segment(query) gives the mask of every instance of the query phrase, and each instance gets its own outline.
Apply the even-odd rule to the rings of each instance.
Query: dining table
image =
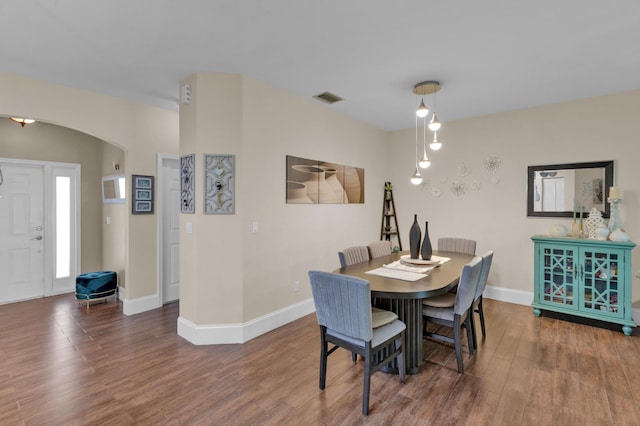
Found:
[[[434,250],[433,255],[450,260],[436,266],[422,277],[414,281],[410,281],[387,276],[375,275],[369,272],[388,266],[402,257],[407,257],[408,251],[398,252],[340,268],[334,271],[335,273],[357,277],[367,280],[370,284],[372,301],[372,306],[395,312],[400,320],[406,324],[405,338],[404,359],[407,374],[416,374],[420,372],[423,364],[423,325],[422,310],[423,300],[432,297],[445,293],[455,287],[459,281],[463,266],[472,260],[474,256],[466,254]],[[391,373],[397,373],[397,360],[382,370]]]

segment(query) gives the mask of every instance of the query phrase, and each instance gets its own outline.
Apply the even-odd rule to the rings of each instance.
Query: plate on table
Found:
[[[441,259],[435,257],[430,260],[424,260],[420,258],[418,259],[411,258],[410,255],[406,254],[408,255],[402,255],[400,259],[402,263],[404,263],[412,265],[436,265],[440,263]]]

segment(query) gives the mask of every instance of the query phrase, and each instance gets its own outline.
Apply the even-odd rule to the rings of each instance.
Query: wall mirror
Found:
[[[608,189],[613,186],[614,166],[614,161],[603,161],[601,162],[592,162],[548,165],[528,166],[527,189],[527,216],[540,217],[572,217],[575,208],[579,213],[581,205],[585,218],[593,207],[602,212],[604,217],[609,217],[611,206],[607,203]]]
[[[102,195],[104,204],[121,204],[125,203],[126,194],[125,189],[126,188],[124,176],[103,176],[102,179]]]

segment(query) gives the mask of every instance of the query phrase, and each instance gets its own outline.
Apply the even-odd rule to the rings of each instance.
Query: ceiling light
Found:
[[[435,151],[439,150],[442,146],[442,145],[441,141],[439,141],[437,136],[437,132],[434,132],[434,138],[430,145],[430,148]]]
[[[423,155],[422,159],[418,162],[420,168],[425,169],[429,167],[431,163],[427,156],[426,147],[426,119],[423,119]]]
[[[418,119],[416,115],[416,127],[415,150],[415,170],[410,180],[412,184],[417,185],[421,184],[423,180],[418,168]]]
[[[423,179],[417,167],[416,167],[415,171],[412,177],[411,178],[411,183],[415,185],[418,185],[422,183]]]
[[[422,118],[426,117],[428,115],[429,111],[425,104],[424,103],[424,99],[422,99],[420,104],[416,112],[417,117]]]
[[[27,124],[31,124],[35,122],[35,120],[33,119],[17,117],[11,117],[10,119],[18,123],[23,127]]]
[[[431,119],[428,126],[430,130],[435,132],[436,131],[440,129],[441,125],[441,124],[436,115],[435,111],[434,111]]]

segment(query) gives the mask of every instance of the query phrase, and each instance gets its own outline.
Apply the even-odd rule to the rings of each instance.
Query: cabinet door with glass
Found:
[[[541,255],[542,259],[539,263],[540,284],[537,289],[539,302],[543,304],[555,305],[562,307],[573,309],[577,309],[578,305],[578,287],[576,283],[578,271],[576,267],[578,263],[577,259],[578,251],[575,246],[555,244],[557,245],[548,245],[541,247]]]
[[[603,250],[588,248],[583,248],[581,257],[582,261],[579,271],[583,285],[581,293],[580,310],[596,314],[620,318],[624,317],[624,307],[619,304],[626,298],[624,284],[626,279],[624,269],[618,267],[624,259],[624,251],[612,249]]]

